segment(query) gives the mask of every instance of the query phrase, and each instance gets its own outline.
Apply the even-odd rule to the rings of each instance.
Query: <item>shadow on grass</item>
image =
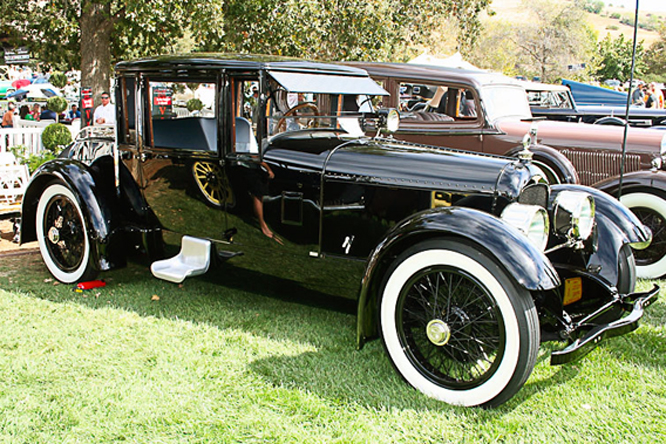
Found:
[[[392,408],[422,411],[458,411],[462,410],[428,398],[408,386],[392,367],[379,340],[369,343],[360,351],[356,350],[356,305],[354,301],[303,288],[295,282],[261,274],[227,264],[199,278],[188,280],[180,286],[152,278],[147,264],[131,263],[126,268],[101,275],[109,283],[105,288],[84,293],[72,292],[72,286],[56,285],[42,263],[39,254],[18,257],[2,258],[3,270],[0,274],[0,287],[56,302],[72,302],[92,308],[112,307],[134,312],[140,315],[183,320],[215,326],[221,329],[232,328],[278,340],[283,340],[312,345],[317,351],[301,353],[295,356],[277,356],[251,361],[248,368],[274,386],[307,390],[336,402],[366,405],[379,409]],[[534,396],[575,378],[579,371],[575,365],[564,365],[546,379],[531,378],[511,400],[493,411],[478,410],[478,420],[493,420],[517,408]],[[663,362],[648,353],[655,342],[663,357],[664,345],[655,332],[641,332],[650,338],[650,345],[641,345],[640,359],[658,367]],[[620,348],[621,352],[613,352],[620,359],[636,361],[635,351]],[[544,344],[538,362],[549,359],[549,351],[560,345]],[[606,347],[615,347],[615,341],[623,338],[614,338],[606,342]],[[155,295],[159,296],[159,301],[152,300]],[[625,340],[631,345],[631,336]]]

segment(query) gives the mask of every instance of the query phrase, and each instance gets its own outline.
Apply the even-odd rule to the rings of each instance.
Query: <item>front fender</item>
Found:
[[[555,185],[551,187],[551,198],[553,199],[562,191],[567,190],[584,192],[592,195],[595,201],[596,211],[604,216],[609,221],[614,224],[625,237],[624,243],[633,243],[642,244],[651,242],[652,234],[649,228],[645,227],[635,215],[629,209],[608,193],[595,188],[579,185]]]
[[[368,339],[376,335],[376,309],[384,275],[395,257],[406,248],[425,239],[445,236],[462,238],[486,251],[502,265],[518,284],[530,291],[544,291],[553,289],[561,285],[557,272],[546,256],[539,250],[520,232],[500,219],[484,212],[464,207],[451,207],[434,209],[419,213],[397,225],[374,250],[369,257],[363,278],[358,304],[357,330],[359,347]]]
[[[641,170],[623,174],[622,187],[623,194],[629,191],[644,190],[648,190],[652,189],[657,190],[661,193],[666,193],[666,171],[658,170]],[[620,180],[619,176],[615,176],[596,183],[592,185],[595,188],[617,197],[619,196]]]
[[[562,183],[573,184],[578,184],[580,181],[577,171],[569,159],[554,148],[544,145],[530,145],[529,150],[533,155],[533,161],[536,165],[540,163],[551,169],[558,177]],[[512,157],[516,157],[518,153],[524,149],[522,146],[511,149],[506,155]]]

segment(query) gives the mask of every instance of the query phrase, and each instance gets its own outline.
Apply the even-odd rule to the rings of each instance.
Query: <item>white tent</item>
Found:
[[[408,62],[408,63],[415,64],[439,66],[443,67],[463,69],[468,70],[483,71],[483,70],[462,59],[462,55],[458,52],[446,58],[438,58],[427,53],[427,51]]]
[[[16,100],[25,100],[29,99],[39,101],[45,101],[49,98],[55,96],[60,96],[60,90],[49,83],[40,83],[36,84],[31,84],[23,87],[7,95],[8,98],[13,98]]]

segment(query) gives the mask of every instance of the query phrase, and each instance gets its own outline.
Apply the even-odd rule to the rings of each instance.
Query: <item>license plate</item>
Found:
[[[576,276],[576,278],[565,279],[565,284],[564,299],[563,303],[565,306],[576,302],[582,299],[582,278]]]

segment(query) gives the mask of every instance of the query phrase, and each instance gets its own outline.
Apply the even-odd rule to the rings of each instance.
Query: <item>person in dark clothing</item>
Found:
[[[52,110],[48,109],[47,105],[44,110],[41,112],[39,121],[40,120],[56,120],[57,118],[56,113]]]

